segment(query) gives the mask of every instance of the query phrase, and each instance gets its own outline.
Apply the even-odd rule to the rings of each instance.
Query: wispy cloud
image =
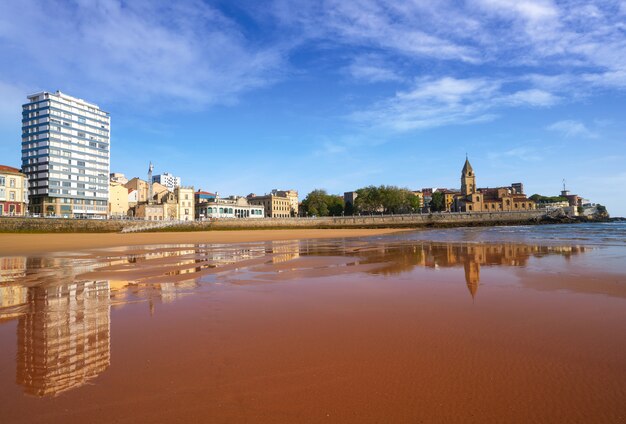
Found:
[[[580,137],[581,138],[596,138],[598,135],[591,131],[581,122],[573,120],[561,120],[563,121],[558,121],[548,126],[547,129],[558,133],[565,137],[570,138]]]
[[[398,92],[391,98],[380,102],[367,109],[352,113],[351,118],[363,125],[382,128],[400,132],[448,125],[486,122],[495,118],[499,110],[508,107],[547,107],[558,101],[557,97],[548,92],[537,89],[523,89],[513,90],[507,87],[506,81],[496,79],[480,78],[461,79],[450,77],[436,78],[420,78],[410,90]]]
[[[198,0],[178,2],[140,0],[131,2],[111,0],[69,2],[56,0],[43,2],[27,0],[19,2],[0,2],[0,53],[5,64],[12,63],[11,68],[0,71],[0,79],[7,81],[19,77],[30,82],[32,90],[61,88],[79,95],[88,89],[92,97],[109,100],[132,97],[133,101],[151,102],[153,108],[170,107],[174,104],[185,106],[206,105],[232,102],[244,91],[267,84],[274,79],[283,59],[280,49],[259,47],[244,37],[236,25],[217,10]],[[50,83],[57,83],[59,87],[49,87]]]
[[[370,54],[356,57],[346,69],[347,72],[356,80],[368,82],[400,82],[405,80],[393,67],[393,63],[389,63],[382,56]]]

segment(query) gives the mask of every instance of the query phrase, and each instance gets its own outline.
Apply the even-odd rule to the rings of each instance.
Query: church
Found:
[[[519,183],[515,183],[510,186],[505,187],[487,188],[477,188],[476,183],[476,176],[472,167],[467,157],[461,173],[461,194],[455,197],[453,206],[453,210],[457,212],[492,212],[515,211],[524,211],[536,209],[536,203],[528,198],[523,192],[523,184]]]

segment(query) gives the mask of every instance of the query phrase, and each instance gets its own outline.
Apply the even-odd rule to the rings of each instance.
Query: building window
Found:
[[[5,177],[1,176],[0,177],[0,186],[5,186],[6,182],[5,184]]]
[[[10,181],[10,186],[11,188],[15,188],[15,186],[16,180],[13,178],[12,178],[8,181]]]
[[[9,197],[11,201],[15,201],[15,192],[11,191],[10,193],[9,191]]]

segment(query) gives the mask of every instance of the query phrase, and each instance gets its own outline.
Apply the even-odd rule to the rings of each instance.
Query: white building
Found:
[[[176,177],[166,172],[165,173],[153,176],[152,181],[160,184],[168,188],[169,191],[174,191],[174,189],[181,186],[181,181],[180,177]]]
[[[232,196],[228,198],[217,198],[212,201],[197,203],[195,204],[196,218],[202,220],[220,218],[251,218],[253,219],[264,218],[264,207],[257,205],[250,205],[245,197],[241,197]]]
[[[44,92],[37,93],[27,97],[29,102],[23,105],[22,120],[22,168],[29,181],[30,212],[49,216],[86,217],[106,217],[108,210],[108,196],[110,165],[110,115],[102,110],[96,105],[58,91],[54,93]]]

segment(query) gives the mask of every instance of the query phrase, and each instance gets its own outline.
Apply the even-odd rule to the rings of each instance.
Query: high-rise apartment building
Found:
[[[181,180],[180,178],[166,172],[165,173],[153,176],[152,178],[152,182],[158,183],[168,188],[169,191],[174,191],[174,189],[181,186]]]
[[[31,213],[46,215],[74,217],[106,217],[108,210],[108,196],[110,165],[110,115],[102,110],[96,105],[58,91],[54,93],[42,92],[28,96],[29,102],[23,105],[22,131],[22,167],[29,180],[29,206]]]

